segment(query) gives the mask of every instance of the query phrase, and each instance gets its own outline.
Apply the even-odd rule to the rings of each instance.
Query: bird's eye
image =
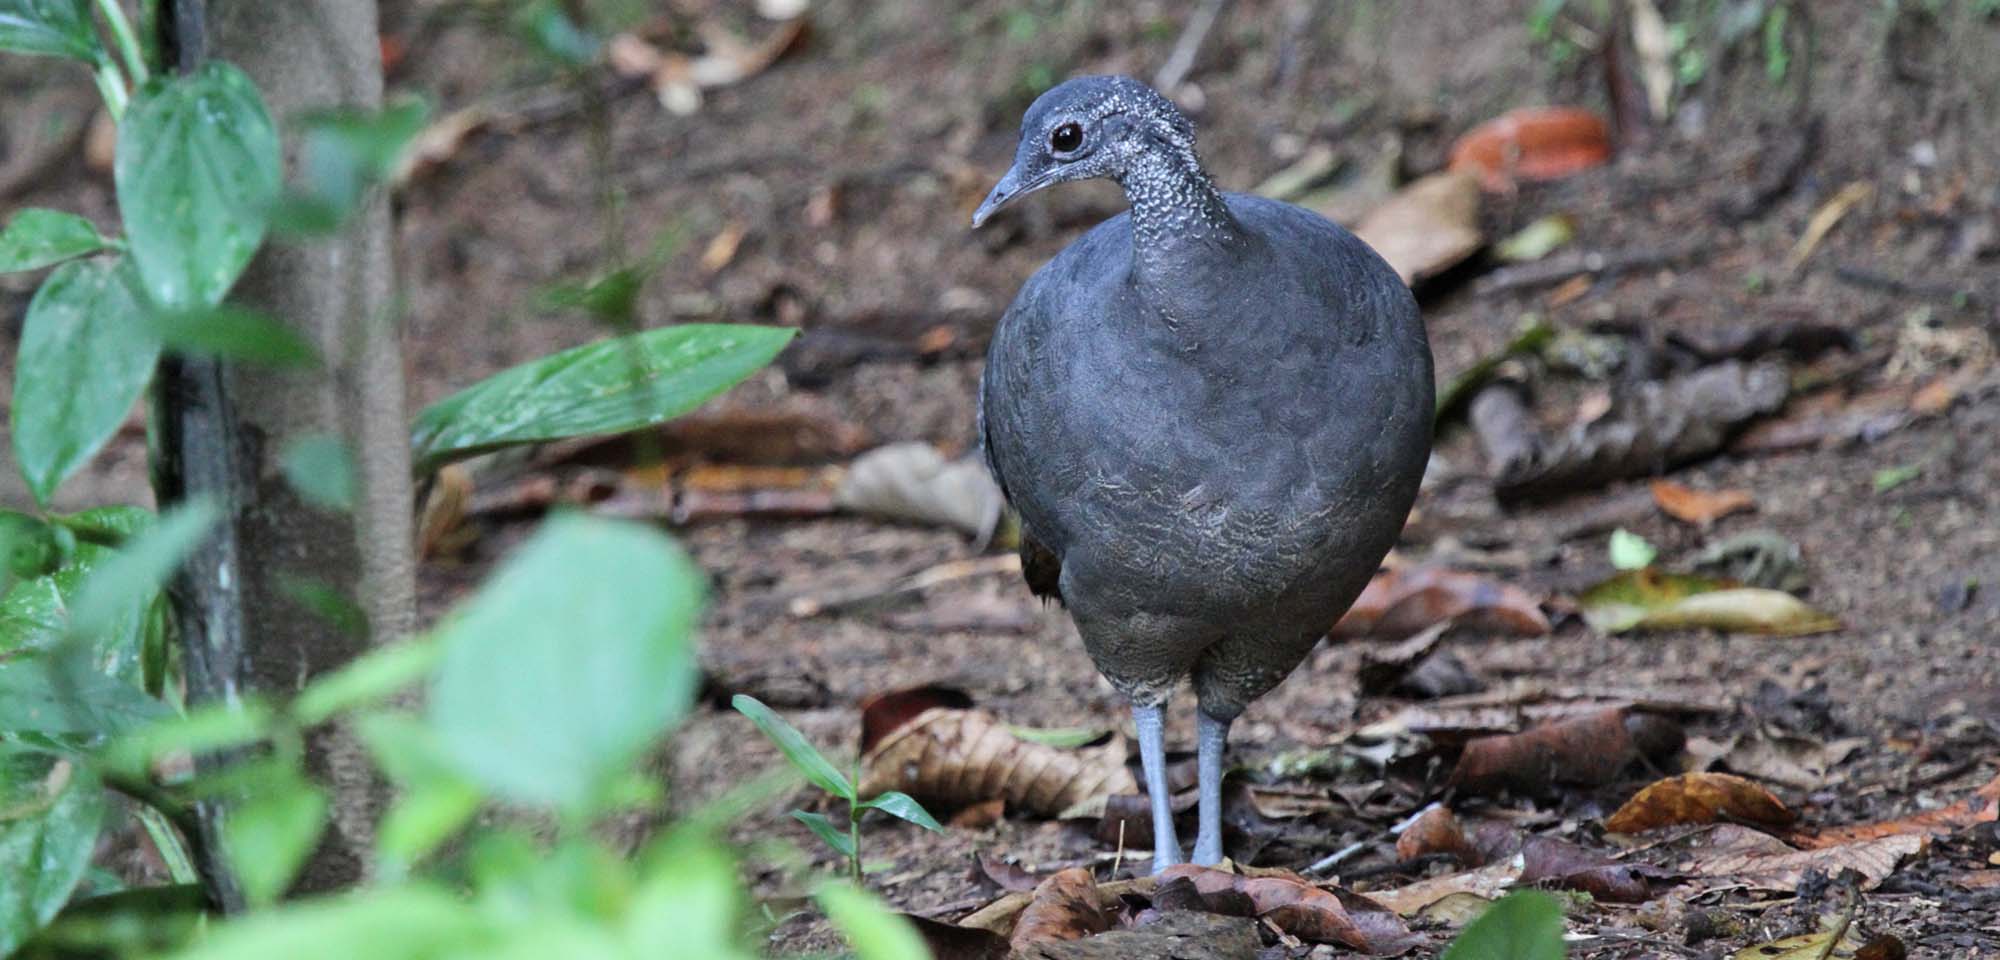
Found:
[[[1051,133],[1049,142],[1052,150],[1057,153],[1068,153],[1079,149],[1083,142],[1083,130],[1079,124],[1073,122],[1060,125]]]

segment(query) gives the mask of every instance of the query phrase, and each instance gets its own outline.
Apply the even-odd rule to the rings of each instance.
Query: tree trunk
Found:
[[[313,341],[325,363],[305,373],[187,358],[163,365],[159,396],[161,500],[165,503],[208,492],[227,507],[227,520],[176,580],[173,591],[192,695],[199,700],[229,700],[252,690],[282,700],[317,676],[409,631],[414,617],[410,470],[399,330],[393,308],[388,207],[378,194],[334,238],[304,242],[267,241],[230,299],[267,311]],[[381,101],[382,77],[374,0],[172,0],[162,26],[177,67],[190,70],[204,55],[233,62],[253,77],[279,124],[307,110],[344,105],[373,109]],[[335,889],[363,879],[387,789],[350,734],[334,727],[308,734],[307,770],[332,792],[332,823],[296,885],[299,892]],[[357,497],[351,515],[307,505],[283,478],[281,455],[294,440],[327,434],[342,439],[356,467]],[[366,636],[344,629],[300,601],[300,587],[331,589],[355,602],[367,618]],[[213,891],[226,908],[240,908],[242,897],[229,877],[218,877]],[[218,811],[205,810],[203,844],[214,844]]]

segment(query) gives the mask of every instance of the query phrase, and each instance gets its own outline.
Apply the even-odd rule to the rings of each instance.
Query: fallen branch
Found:
[[[1697,258],[1708,251],[1710,245],[1701,241],[1691,241],[1660,249],[1575,253],[1554,257],[1543,261],[1498,269],[1481,279],[1475,287],[1478,293],[1489,295],[1556,284],[1576,276],[1589,274],[1616,275],[1629,271],[1679,263]]]
[[[1191,69],[1202,45],[1227,5],[1228,0],[1204,0],[1203,4],[1191,15],[1167,60],[1156,74],[1153,85],[1157,89],[1170,95],[1181,83]]]

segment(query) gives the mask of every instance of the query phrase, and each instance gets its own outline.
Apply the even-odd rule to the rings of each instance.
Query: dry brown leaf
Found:
[[[971,804],[959,810],[949,818],[948,824],[953,827],[964,829],[983,829],[994,825],[1004,819],[1005,803],[1004,798],[995,798],[989,801]]]
[[[1563,177],[1607,163],[1612,153],[1608,127],[1600,117],[1585,109],[1570,107],[1520,108],[1478,126],[1460,137],[1451,148],[1450,170],[1475,174],[1481,186],[1492,193],[1510,191],[1517,180],[1549,180]]]
[[[861,794],[869,797],[891,789],[908,793],[933,809],[952,809],[1001,797],[1009,809],[1050,817],[1087,803],[1100,803],[1110,795],[1138,793],[1137,783],[1125,763],[1126,749],[1122,735],[1102,746],[1083,750],[1067,750],[1019,739],[989,713],[961,708],[937,707],[924,710],[864,748]]]
[[[1827,828],[1811,832],[1801,831],[1788,838],[1807,848],[1823,848],[1894,836],[1940,836],[2000,819],[2000,777],[1996,777],[1967,797],[1945,807],[1886,821]]]
[[[1362,895],[1403,916],[1413,916],[1438,902],[1454,895],[1467,894],[1487,900],[1497,899],[1521,877],[1523,865],[1521,857],[1511,857],[1485,867],[1428,879],[1388,890],[1366,892]]]
[[[984,463],[974,456],[950,460],[928,443],[908,442],[881,446],[853,460],[836,494],[836,502],[843,510],[891,519],[950,527],[983,539],[991,535],[998,524],[1005,501]]]
[[[1479,192],[1477,181],[1469,174],[1448,171],[1427,176],[1411,183],[1361,220],[1354,231],[1391,265],[1406,284],[1435,275],[1464,260],[1485,242],[1478,226]]]
[[[1287,934],[1316,943],[1341,944],[1365,952],[1379,954],[1394,952],[1408,943],[1408,929],[1389,912],[1350,909],[1336,893],[1289,872],[1271,871],[1259,876],[1246,876],[1215,868],[1184,864],[1165,869],[1159,877],[1162,886],[1179,878],[1190,882],[1205,899],[1235,892],[1247,898],[1256,916]]]
[[[1425,855],[1438,853],[1451,855],[1461,863],[1475,866],[1479,858],[1455,816],[1449,808],[1439,804],[1427,809],[1408,825],[1397,839],[1396,850],[1400,860],[1409,861]]]
[[[1677,753],[1685,739],[1678,725],[1657,715],[1616,708],[1603,710],[1511,734],[1476,738],[1467,743],[1447,784],[1469,794],[1488,794],[1504,791],[1543,796],[1561,784],[1598,785],[1615,781],[1628,765],[1641,758]]]
[[[399,187],[426,175],[454,157],[470,135],[491,123],[494,117],[489,107],[473,106],[453,111],[432,122],[421,131],[403,154],[389,181],[394,186]]]
[[[1767,789],[1741,777],[1723,773],[1699,772],[1668,777],[1645,787],[1603,822],[1606,830],[1616,833],[1638,833],[1670,826],[1731,821],[1778,827],[1788,826],[1798,817]]]
[[[1677,871],[1689,875],[1719,879],[1760,890],[1793,891],[1808,871],[1816,870],[1832,877],[1849,868],[1863,876],[1863,889],[1872,889],[1892,873],[1899,862],[1928,848],[1930,837],[1904,834],[1804,850],[1796,849],[1777,838],[1752,828],[1733,824],[1719,824],[1685,838],[1687,853],[1676,865]]]
[[[1009,945],[1005,937],[986,929],[948,923],[913,914],[902,914],[903,919],[911,924],[923,939],[933,960],[1007,960],[1010,953]]]
[[[1551,631],[1551,624],[1536,599],[1518,587],[1480,575],[1428,566],[1416,566],[1385,571],[1376,575],[1331,632],[1334,637],[1408,637],[1441,622],[1452,621],[1518,636],[1543,636]]]
[[[1861,738],[1847,738],[1825,743],[1810,738],[1776,732],[1759,731],[1747,734],[1737,739],[1719,758],[1733,771],[1799,790],[1817,790],[1828,786],[1832,770],[1867,742]]]
[[[703,273],[711,275],[719,272],[733,261],[748,230],[747,224],[740,220],[733,220],[724,226],[711,240],[704,250],[698,265]]]
[[[1572,842],[1557,837],[1536,835],[1526,838],[1519,855],[1523,865],[1519,884],[1548,886],[1587,893],[1597,900],[1610,902],[1637,903],[1651,899],[1651,889],[1647,877],[1660,872],[1647,865],[1617,861]]]
[[[1665,513],[1688,524],[1704,527],[1729,514],[1754,508],[1756,502],[1747,491],[1736,490],[1703,491],[1693,489],[1671,481],[1655,479],[1649,487],[1655,502]]]
[[[1008,939],[1016,951],[1029,944],[1051,940],[1076,940],[1104,931],[1112,925],[1113,917],[1088,867],[1073,867],[1051,875],[1037,886]]]
[[[450,464],[440,469],[435,476],[433,485],[424,500],[419,516],[417,553],[420,558],[429,559],[443,555],[470,537],[462,525],[473,494],[473,480],[463,464]]]

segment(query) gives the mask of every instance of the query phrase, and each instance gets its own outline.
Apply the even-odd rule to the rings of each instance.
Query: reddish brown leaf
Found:
[[[1378,574],[1332,631],[1335,637],[1406,637],[1448,619],[1518,636],[1543,636],[1551,630],[1550,622],[1536,600],[1520,588],[1475,574],[1432,567],[1421,566],[1391,570]]]
[[[1672,776],[1648,785],[1604,821],[1605,830],[1617,833],[1635,833],[1677,825],[1733,821],[1776,827],[1791,825],[1798,817],[1767,789],[1745,778],[1723,773],[1701,772]]]
[[[1083,867],[1074,867],[1059,872],[1042,881],[1015,926],[1009,942],[1016,951],[1029,944],[1051,940],[1077,940],[1110,928],[1112,917],[1090,871]]]
[[[1678,750],[1682,737],[1678,725],[1658,715],[1615,709],[1608,709],[1506,735],[1476,738],[1467,743],[1448,784],[1470,794],[1486,794],[1504,790],[1533,795],[1546,795],[1558,784],[1598,785],[1614,781],[1629,764],[1640,758]]]
[[[983,829],[999,822],[1004,818],[1005,808],[1005,798],[995,798],[991,800],[972,804],[961,809],[949,818],[948,825],[964,829]]]
[[[860,704],[863,731],[861,748],[864,753],[873,750],[883,737],[907,725],[922,713],[935,708],[968,709],[974,704],[970,695],[959,689],[938,685],[924,685],[880,693],[866,698]]]
[[[996,885],[1007,891],[1018,892],[1032,892],[1042,884],[1042,879],[1018,865],[1007,861],[993,851],[982,851],[977,856],[977,862],[980,873]]]
[[[1612,860],[1572,842],[1549,836],[1536,836],[1526,839],[1521,852],[1523,867],[1519,882],[1523,884],[1536,884],[1586,892],[1601,901],[1636,903],[1650,899],[1651,893],[1646,874],[1653,871],[1649,867]]]
[[[1798,832],[1788,837],[1793,843],[1812,849],[1838,846],[1895,836],[1937,836],[1946,835],[1983,823],[1991,823],[2000,818],[2000,777],[1996,777],[1967,797],[1945,807],[1885,821]]]
[[[1504,192],[1512,189],[1517,180],[1549,180],[1563,177],[1607,163],[1611,155],[1610,132],[1602,119],[1588,110],[1571,107],[1519,108],[1470,130],[1455,142],[1450,153],[1450,169],[1474,173],[1487,191]]]
[[[1656,480],[1649,485],[1655,503],[1667,514],[1683,522],[1706,528],[1722,517],[1738,511],[1753,509],[1756,503],[1748,492],[1740,490],[1700,491],[1666,480]]]
[[[1449,854],[1462,863],[1473,865],[1479,859],[1453,812],[1443,805],[1436,805],[1425,811],[1409,824],[1398,838],[1396,848],[1400,860],[1408,861],[1424,855],[1438,853]]]
[[[1930,844],[1927,836],[1899,835],[1807,850],[1795,849],[1779,839],[1749,827],[1733,824],[1717,824],[1678,841],[1684,852],[1674,867],[1683,874],[1714,878],[1760,890],[1792,891],[1808,871],[1816,870],[1831,877],[1851,868],[1863,877],[1863,889],[1871,889],[1891,874],[1902,859],[1920,853]]]
[[[1317,943],[1341,944],[1372,954],[1387,954],[1407,949],[1409,936],[1407,928],[1392,916],[1376,911],[1350,911],[1336,892],[1315,885],[1294,873],[1275,871],[1254,878],[1207,867],[1184,864],[1168,868],[1158,878],[1164,884],[1180,878],[1192,883],[1205,901],[1234,891],[1247,897],[1256,915],[1289,935]]]
[[[1005,938],[989,930],[952,924],[910,914],[902,914],[903,918],[915,927],[929,949],[933,960],[1005,960],[1009,953],[1009,944]]]

